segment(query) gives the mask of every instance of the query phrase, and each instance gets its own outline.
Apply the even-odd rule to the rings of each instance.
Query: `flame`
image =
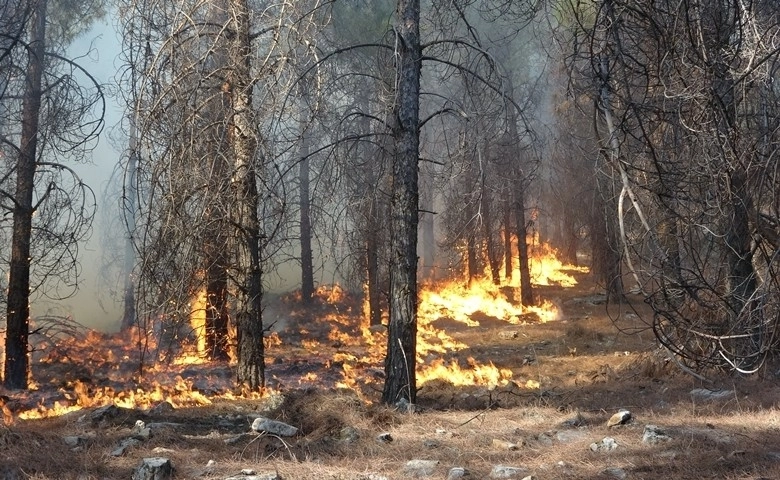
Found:
[[[462,368],[458,362],[452,359],[448,364],[442,359],[437,359],[429,366],[417,373],[417,379],[419,384],[424,384],[430,381],[438,379],[445,380],[455,386],[463,386],[480,385],[490,387],[502,386],[507,384],[513,376],[511,369],[500,369],[494,366],[492,362],[485,364],[479,364],[474,358],[469,357],[467,361],[470,368]]]
[[[200,292],[191,299],[189,321],[197,340],[171,357],[166,357],[154,341],[154,328],[147,331],[137,328],[121,334],[109,335],[90,330],[47,344],[37,351],[36,368],[71,370],[88,366],[97,372],[93,381],[74,380],[62,386],[62,378],[54,375],[48,384],[43,377],[33,384],[38,389],[17,395],[25,406],[14,413],[3,404],[4,423],[12,422],[14,414],[21,419],[47,418],[83,409],[112,404],[128,408],[148,408],[165,401],[176,407],[208,405],[217,399],[259,398],[273,392],[270,388],[260,392],[235,391],[229,365],[205,360],[205,292]],[[302,306],[293,293],[286,301],[292,318],[297,318],[298,329],[267,334],[264,345],[275,358],[267,356],[267,375],[279,385],[330,385],[362,392],[375,392],[382,376],[387,337],[386,329],[370,327],[367,300],[354,298],[338,284],[316,289],[314,306]],[[520,306],[519,273],[497,285],[485,278],[468,282],[458,279],[421,284],[418,294],[417,355],[416,361],[418,385],[437,380],[460,386],[478,385],[490,388],[513,383],[521,388],[536,389],[540,385],[534,380],[514,381],[511,369],[496,366],[490,361],[481,362],[469,356],[465,362],[452,359],[454,353],[465,351],[470,347],[458,338],[458,333],[476,327],[486,318],[515,325],[556,320],[559,312],[550,301],[536,306]],[[531,249],[530,265],[533,282],[538,285],[556,284],[566,287],[577,284],[570,271],[586,271],[558,261],[555,250],[537,241]],[[193,363],[201,374],[193,375],[190,367],[189,379],[183,373]],[[140,364],[145,365],[143,373],[138,370]]]
[[[320,285],[315,291],[314,295],[329,304],[336,304],[344,301],[346,294],[345,290],[338,284],[334,284],[330,285]]]
[[[576,279],[566,271],[574,271],[583,273],[587,273],[589,269],[586,267],[579,267],[561,262],[557,257],[558,252],[547,243],[538,244],[538,240],[532,249],[529,258],[529,268],[532,282],[537,285],[550,285],[557,284],[563,287],[573,287],[577,285]],[[519,278],[519,270],[517,270],[513,277]]]
[[[203,357],[206,351],[206,320],[207,298],[207,292],[205,287],[202,288],[194,295],[190,304],[190,314],[189,318],[196,340],[196,351],[198,355],[187,355],[191,357]],[[191,363],[182,361],[181,364]]]

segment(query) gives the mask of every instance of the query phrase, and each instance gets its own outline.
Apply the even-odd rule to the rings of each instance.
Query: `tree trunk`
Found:
[[[563,261],[568,264],[576,266],[578,265],[577,251],[578,251],[579,240],[577,230],[573,224],[568,221],[564,227],[565,243],[565,247],[563,253]]]
[[[604,285],[608,302],[621,302],[624,295],[621,264],[620,243],[615,218],[617,210],[609,193],[600,181],[598,187],[594,191],[593,205],[602,205],[603,209],[595,211],[592,218],[591,229],[592,264],[591,271],[595,279]]]
[[[372,198],[370,203],[372,206],[367,217],[366,262],[367,260],[367,282],[369,306],[369,319],[370,325],[380,325],[382,320],[381,299],[381,280],[379,258],[379,251],[381,243],[378,234],[377,217],[378,202],[375,195],[371,192]]]
[[[423,176],[421,180],[421,202],[423,212],[420,218],[421,226],[422,260],[422,265],[421,278],[432,281],[435,277],[435,222],[433,210],[434,208],[434,173],[432,164],[424,164],[421,169]]]
[[[312,229],[310,217],[310,196],[309,151],[309,139],[305,136],[303,137],[300,149],[299,181],[300,187],[300,237],[301,259],[301,295],[303,303],[310,303],[314,293],[313,257],[312,246]]]
[[[496,252],[496,248],[494,238],[494,233],[492,230],[492,209],[491,199],[487,192],[484,175],[481,190],[481,204],[483,231],[485,241],[486,251],[488,262],[491,272],[492,282],[496,285],[501,284],[500,271],[500,260]]]
[[[621,240],[618,234],[617,222],[614,218],[618,213],[618,209],[612,207],[614,201],[607,191],[601,191],[601,203],[610,207],[598,221],[598,228],[595,232],[597,236],[601,255],[603,278],[608,302],[622,302],[624,295],[620,247]],[[605,143],[605,156],[612,167],[620,173],[624,187],[628,187],[628,177],[623,167],[620,163],[620,143],[612,109],[610,93],[610,77],[609,60],[605,53],[599,60],[599,73],[602,84],[600,88],[598,108],[603,116],[607,129],[608,138]],[[611,4],[607,7],[611,12]]]
[[[235,168],[232,180],[234,199],[234,223],[235,235],[233,241],[237,284],[234,313],[237,331],[237,384],[250,390],[257,390],[265,386],[263,330],[261,302],[262,292],[260,254],[260,230],[258,216],[259,199],[257,181],[256,153],[258,143],[252,111],[251,46],[249,34],[249,10],[247,0],[230,0],[235,31],[228,82],[231,95],[231,119],[229,133]]]
[[[512,253],[513,249],[512,244],[511,217],[511,207],[510,203],[505,201],[503,204],[503,233],[505,273],[506,282],[509,283],[512,281],[513,273],[513,268]]]
[[[128,331],[136,322],[135,283],[133,272],[136,261],[134,238],[136,226],[137,200],[136,175],[139,157],[138,146],[137,110],[135,106],[130,122],[129,155],[123,196],[124,218],[126,232],[123,270],[124,282],[124,292],[123,299],[124,309],[120,327],[121,332]]]
[[[509,143],[507,147],[511,157],[511,170],[514,187],[512,191],[512,197],[515,220],[515,231],[517,238],[521,295],[521,304],[525,306],[534,305],[534,296],[531,282],[527,238],[527,228],[525,214],[525,180],[519,149],[520,138],[517,128],[517,112],[513,103],[509,101],[513,96],[513,86],[511,74],[507,78],[507,90],[505,104],[509,113],[508,120]]]
[[[227,308],[227,284],[226,259],[224,253],[211,251],[206,254],[212,262],[206,270],[205,343],[206,353],[211,360],[229,360],[229,326]],[[221,235],[216,235],[206,241],[212,242],[225,237]],[[216,245],[209,245],[210,249],[221,248]]]
[[[534,298],[530,275],[529,260],[527,238],[527,230],[525,214],[524,197],[524,189],[521,181],[517,181],[514,192],[515,225],[517,238],[520,276],[521,302],[522,306],[529,306],[534,305]]]
[[[467,234],[467,246],[466,250],[467,260],[467,285],[470,287],[473,281],[480,276],[477,248],[476,235],[470,228]]]
[[[382,292],[386,285],[386,279],[382,278],[381,259],[380,253],[383,249],[381,220],[385,215],[386,204],[381,200],[380,185],[383,180],[381,175],[377,175],[377,171],[384,172],[390,142],[385,139],[378,145],[371,144],[362,151],[366,158],[373,158],[377,161],[366,160],[362,162],[363,174],[362,178],[363,184],[359,187],[363,196],[367,197],[368,201],[364,203],[363,220],[365,224],[365,248],[366,276],[370,325],[382,325]],[[378,90],[370,83],[365,83],[366,95],[360,95],[361,111],[370,112],[369,92]],[[366,134],[371,134],[371,124],[365,116],[361,121],[361,133]]]
[[[299,151],[300,162],[299,167],[299,194],[300,228],[301,272],[301,297],[303,302],[307,304],[311,302],[314,292],[313,256],[312,247],[312,229],[310,211],[310,171],[309,167],[310,139],[304,119],[305,115],[304,102],[308,84],[302,81],[300,90],[301,96],[301,103],[299,125],[300,142]]]
[[[404,398],[413,405],[416,401],[416,371],[417,295],[417,248],[418,200],[419,120],[419,102],[421,59],[421,50],[419,32],[420,0],[398,0],[397,8],[398,22],[396,28],[398,56],[394,130],[395,152],[393,160],[393,185],[391,213],[390,315],[387,354],[385,365],[386,378],[382,396],[383,403],[393,404]]]
[[[28,351],[29,340],[31,243],[33,209],[33,196],[36,166],[38,131],[42,92],[42,81],[45,50],[45,33],[47,0],[39,0],[31,20],[30,45],[26,78],[26,89],[23,101],[22,128],[19,153],[16,168],[16,185],[9,278],[8,284],[6,343],[5,347],[4,384],[7,388],[18,389],[27,388],[29,368]]]

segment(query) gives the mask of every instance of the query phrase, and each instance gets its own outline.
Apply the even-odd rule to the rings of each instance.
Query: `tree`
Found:
[[[480,47],[476,31],[464,9],[460,2],[433,3],[434,12],[431,17],[448,33],[455,33],[454,26],[464,26],[465,38],[437,38],[423,46],[420,42],[420,2],[399,0],[398,4],[395,30],[396,85],[392,122],[394,146],[393,159],[393,184],[391,208],[390,309],[387,356],[385,364],[386,376],[382,399],[386,403],[396,403],[402,399],[414,404],[416,397],[415,371],[416,351],[417,268],[418,182],[418,166],[420,142],[420,129],[433,119],[446,114],[460,114],[464,111],[447,95],[431,95],[439,101],[427,106],[425,118],[420,117],[420,73],[424,60],[439,65],[442,78],[467,78],[466,86],[473,82],[494,93],[493,99],[503,106],[506,95],[502,94],[495,64],[490,54]],[[449,58],[459,58],[460,62],[452,62]]]
[[[204,333],[208,356],[218,360],[235,353],[238,386],[254,391],[265,385],[262,307],[264,268],[280,260],[277,256],[293,243],[287,226],[291,211],[285,195],[287,175],[298,166],[301,151],[295,148],[300,137],[298,128],[289,129],[301,112],[289,108],[299,89],[292,87],[306,58],[295,64],[305,37],[318,9],[299,4],[304,14],[281,3],[261,10],[244,0],[217,0],[202,2],[181,1],[174,3],[126,2],[124,13],[128,49],[138,53],[128,56],[130,71],[140,72],[137,97],[139,148],[143,155],[136,171],[139,212],[134,238],[140,255],[137,294],[139,324],[147,331],[162,331],[163,344],[174,350]],[[231,337],[229,321],[233,322],[235,337]]]
[[[776,143],[771,117],[778,107],[777,95],[769,86],[777,75],[778,51],[765,42],[775,34],[779,11],[775,2],[740,2],[728,0],[705,5],[696,0],[639,4],[617,0],[582,2],[577,13],[587,39],[576,44],[585,47],[591,96],[598,107],[598,126],[602,147],[611,213],[606,231],[620,239],[619,254],[655,312],[653,328],[660,342],[688,366],[699,370],[713,367],[755,372],[778,344],[771,332],[776,329],[776,271],[774,267],[777,222],[775,174],[767,153]]]
[[[310,134],[305,118],[307,112],[304,108],[308,100],[307,92],[311,84],[303,78],[300,83],[299,99],[302,104],[299,122],[300,127],[299,166],[299,194],[300,228],[301,274],[301,296],[304,303],[310,303],[314,292],[314,275],[312,243],[311,201],[310,194]]]
[[[420,41],[420,0],[399,0],[397,9],[398,23],[395,28],[398,42],[397,87],[394,113],[393,136],[395,144],[393,163],[393,185],[391,207],[391,237],[390,306],[387,354],[385,364],[386,378],[382,396],[382,402],[392,404],[403,399],[414,405],[416,398],[417,266],[418,184],[419,134],[419,101],[422,52]]]
[[[0,100],[5,107],[6,121],[18,121],[22,130],[2,132],[3,151],[14,151],[16,160],[1,180],[2,208],[12,215],[7,304],[4,384],[10,388],[27,388],[29,372],[30,295],[39,294],[55,298],[67,297],[74,292],[78,266],[77,245],[88,234],[94,211],[94,197],[91,191],[62,160],[70,156],[78,158],[96,137],[102,127],[102,114],[93,117],[95,108],[101,105],[103,98],[98,82],[75,63],[47,49],[68,42],[86,23],[78,22],[63,27],[55,22],[52,31],[47,32],[47,23],[59,15],[70,15],[93,6],[75,2],[51,13],[47,0],[11,5],[7,13],[16,21],[16,34],[0,55],[10,63],[16,55],[26,60],[26,66],[12,65],[22,73],[20,82],[5,78]],[[90,88],[79,85],[79,77],[90,84]]]
[[[253,84],[251,73],[251,49],[248,0],[230,0],[232,21],[233,39],[230,51],[230,62],[232,66],[227,75],[228,89],[227,93],[230,97],[231,116],[229,136],[234,162],[234,172],[232,177],[233,205],[232,217],[235,232],[230,243],[235,254],[235,281],[237,291],[234,310],[237,333],[237,383],[253,391],[265,386],[264,354],[262,312],[261,246],[260,229],[258,218],[259,197],[257,183],[258,170],[257,165],[258,134],[252,108]]]

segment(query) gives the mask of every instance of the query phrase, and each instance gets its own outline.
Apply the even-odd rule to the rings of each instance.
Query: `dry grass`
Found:
[[[368,480],[371,474],[405,479],[404,466],[410,459],[432,459],[441,462],[432,478],[444,478],[452,466],[470,469],[473,478],[487,478],[494,465],[518,466],[540,479],[615,479],[623,472],[630,479],[743,479],[780,478],[780,387],[769,371],[751,378],[720,376],[710,386],[680,372],[654,345],[652,335],[643,329],[641,304],[609,308],[573,300],[584,292],[549,289],[543,292],[563,305],[565,316],[555,323],[524,325],[516,338],[499,335],[501,324],[450,331],[451,335],[472,347],[458,354],[513,370],[515,383],[494,389],[482,387],[455,388],[441,381],[424,385],[420,391],[420,413],[399,413],[346,390],[287,390],[281,400],[219,402],[207,407],[177,410],[154,418],[142,411],[129,411],[101,425],[79,422],[80,412],[49,420],[20,422],[0,430],[0,479],[128,479],[143,457],[164,456],[173,460],[177,479],[225,478],[247,468],[262,472],[277,472],[285,479]],[[299,427],[299,436],[284,440],[271,436],[246,435],[233,444],[224,441],[248,431],[252,415],[264,414]],[[158,429],[151,438],[118,458],[108,455],[140,419],[149,422],[170,422],[178,425]],[[735,393],[717,401],[701,401],[691,398],[690,390],[702,387],[732,389]],[[642,436],[645,424],[659,425],[672,439],[658,444],[643,443]],[[621,407],[631,410],[634,419],[626,425],[607,429],[606,420]],[[619,448],[610,452],[592,452],[589,445],[608,436],[616,439]],[[73,449],[63,442],[65,434],[92,437],[85,445]],[[379,433],[389,433],[393,441],[386,444],[377,440]],[[539,389],[524,388],[528,379],[539,383]],[[578,426],[568,426],[565,422],[577,418]],[[620,333],[615,324],[634,334]]]

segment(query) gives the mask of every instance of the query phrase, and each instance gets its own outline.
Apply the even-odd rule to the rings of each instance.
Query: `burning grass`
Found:
[[[165,401],[177,408],[209,405],[213,400],[241,398],[241,394],[233,391],[231,365],[206,361],[203,354],[204,296],[195,295],[192,300],[191,333],[184,344],[174,349],[157,342],[153,336],[138,329],[114,335],[82,330],[72,322],[52,321],[38,331],[47,332],[37,344],[33,360],[33,380],[31,392],[13,394],[5,410],[22,419],[33,419],[57,416],[81,409],[111,404],[127,408],[146,408]],[[295,293],[279,298],[266,309],[266,322],[282,325],[266,337],[268,387],[278,390],[311,386],[354,389],[366,402],[374,400],[383,380],[383,363],[387,339],[385,328],[368,326],[364,302],[336,285],[319,287],[312,304],[305,307]],[[482,278],[467,283],[459,279],[422,285],[419,295],[417,358],[419,385],[424,386],[428,382],[443,381],[455,386],[482,386],[490,388],[507,385],[513,377],[512,369],[497,366],[489,359],[485,361],[468,354],[470,344],[455,338],[465,330],[479,330],[483,324],[524,325],[555,320],[559,315],[558,307],[546,300],[529,307],[518,305],[519,289],[510,282],[499,286]],[[548,283],[552,278],[557,284],[575,285],[574,281],[549,249],[537,248],[533,262],[535,279]]]

